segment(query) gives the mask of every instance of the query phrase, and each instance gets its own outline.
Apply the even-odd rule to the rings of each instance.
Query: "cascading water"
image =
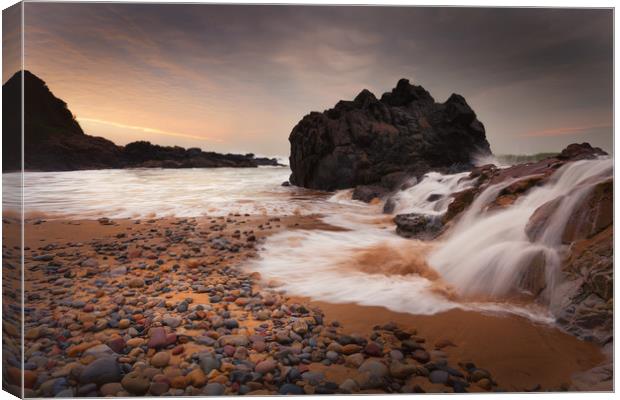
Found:
[[[474,181],[468,178],[469,173],[467,172],[449,175],[443,175],[437,172],[430,172],[425,175],[420,182],[405,190],[396,193],[392,198],[394,205],[394,214],[419,213],[431,215],[442,215],[447,209],[451,200],[450,195],[453,193],[464,190],[473,185]]]
[[[488,187],[476,200],[460,220],[445,240],[430,256],[428,262],[441,275],[442,279],[451,285],[462,295],[489,295],[493,297],[505,296],[516,289],[525,270],[538,257],[543,257],[547,287],[545,291],[547,296],[552,295],[562,254],[561,236],[568,220],[581,199],[599,182],[611,176],[613,167],[611,158],[579,161],[568,164],[559,169],[544,186],[534,188],[508,208],[492,210],[485,209],[501,190],[512,182],[508,182]],[[526,226],[532,215],[540,206],[554,200],[559,203],[535,241],[531,241],[526,234]]]

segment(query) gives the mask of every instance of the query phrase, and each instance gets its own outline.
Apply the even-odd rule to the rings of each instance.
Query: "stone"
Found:
[[[394,222],[396,225],[396,233],[400,236],[407,238],[413,238],[421,240],[431,240],[436,238],[441,233],[443,226],[441,221],[441,217],[422,214],[411,213],[409,214],[399,214],[394,218]]]
[[[432,370],[429,375],[429,379],[432,383],[445,384],[448,382],[449,376],[448,372],[441,370]]]
[[[392,361],[389,368],[390,374],[394,377],[400,379],[405,379],[410,376],[417,372],[417,366],[403,363],[398,361]]]
[[[470,374],[469,379],[473,382],[477,382],[482,379],[486,378],[490,378],[490,374],[486,370],[480,369],[474,369]]]
[[[117,356],[116,354],[108,345],[104,344],[101,344],[90,347],[84,351],[83,356],[92,356],[96,358],[109,357]]]
[[[80,383],[83,384],[94,383],[100,386],[107,383],[118,382],[121,380],[121,371],[120,367],[114,359],[110,357],[106,357],[95,360],[85,367],[81,372],[79,378]]]
[[[158,352],[152,357],[150,361],[151,365],[152,365],[157,368],[162,368],[168,365],[168,364],[170,360],[170,354],[167,352]]]
[[[170,388],[169,382],[165,382],[161,381],[162,382],[151,382],[150,386],[149,387],[149,394],[153,395],[154,396],[161,396],[167,392]]]
[[[362,353],[357,353],[345,357],[345,365],[354,368],[359,368],[364,361],[364,357]]]
[[[163,327],[154,327],[149,330],[149,340],[147,344],[149,348],[158,348],[167,346],[176,342],[176,335],[173,333],[169,334],[168,335]]]
[[[102,396],[106,397],[109,396],[115,396],[120,392],[124,390],[122,386],[119,382],[114,382],[110,383],[107,383],[101,386],[99,390]]]
[[[371,376],[376,377],[382,378],[387,376],[389,371],[387,366],[381,362],[375,359],[366,359],[358,369],[359,372],[368,372]]]
[[[277,367],[277,362],[273,360],[264,360],[266,361],[259,362],[255,367],[255,371],[259,373],[264,374],[271,372]]]
[[[221,363],[218,359],[211,355],[207,354],[207,355],[200,356],[199,361],[200,366],[204,373],[208,375],[212,370],[216,370],[220,368]]]
[[[168,316],[169,317],[164,317],[162,320],[164,324],[172,328],[176,328],[177,327],[181,324],[182,320],[181,318]]]
[[[131,288],[140,288],[144,286],[144,280],[140,278],[134,278],[130,280],[129,279],[128,286]]]
[[[342,383],[339,387],[343,392],[348,393],[354,393],[359,391],[360,390],[359,386],[355,380],[349,378],[342,382]]]
[[[375,357],[379,357],[383,355],[383,350],[380,345],[376,343],[371,341],[365,347],[364,352],[369,355]]]
[[[424,350],[418,349],[413,352],[411,356],[412,356],[412,358],[421,363],[424,364],[430,361],[430,357],[429,353]]]
[[[205,374],[201,368],[194,368],[187,376],[191,385],[197,388],[199,388],[205,386],[207,382],[207,378]]]
[[[481,388],[488,391],[492,389],[492,385],[491,381],[487,378],[483,378],[476,382],[477,385]]]
[[[150,385],[150,381],[148,377],[142,371],[138,371],[134,370],[125,375],[122,380],[121,383],[124,389],[128,392],[135,395],[143,395],[147,393],[149,389]]]
[[[132,348],[138,347],[143,345],[145,344],[145,340],[141,338],[137,337],[136,338],[132,338],[128,340],[127,339],[126,345]]]
[[[225,391],[225,387],[222,384],[218,383],[210,383],[205,386],[205,387],[203,391],[206,396],[219,396],[223,395]]]
[[[224,346],[228,345],[235,346],[248,346],[249,344],[249,340],[247,336],[245,335],[224,335],[218,339],[220,346]]]
[[[305,394],[304,389],[301,387],[297,385],[289,383],[285,383],[285,384],[281,386],[278,392],[281,395],[301,395]]]
[[[326,358],[333,362],[335,362],[338,360],[339,356],[340,355],[336,352],[332,351],[328,351],[326,354]]]
[[[308,332],[308,326],[306,322],[304,320],[298,319],[292,325],[292,330],[296,333],[302,335]]]

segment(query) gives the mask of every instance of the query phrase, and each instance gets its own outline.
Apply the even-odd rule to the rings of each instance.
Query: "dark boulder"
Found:
[[[398,214],[394,219],[396,226],[396,233],[401,236],[407,238],[413,238],[423,240],[431,240],[437,237],[441,233],[443,226],[439,217],[422,214],[411,213],[409,214]]]
[[[384,197],[388,192],[384,187],[377,185],[361,185],[357,186],[353,192],[352,197],[353,200],[358,200],[369,203],[376,198],[380,199]]]
[[[570,160],[574,161],[584,159],[592,159],[601,156],[607,155],[607,153],[601,149],[597,147],[593,147],[588,143],[573,143],[566,147],[557,157],[558,159],[563,160]]]
[[[444,103],[437,103],[422,86],[411,85],[407,79],[401,79],[393,90],[378,99],[367,90],[363,90],[353,101],[339,101],[334,108],[321,113],[313,112],[305,116],[293,129],[289,137],[291,147],[290,164],[292,172],[290,182],[294,185],[323,190],[333,190],[373,184],[380,185],[392,190],[401,184],[403,176],[418,177],[431,170],[456,172],[471,168],[473,155],[491,155],[483,126],[462,96],[454,94]]]

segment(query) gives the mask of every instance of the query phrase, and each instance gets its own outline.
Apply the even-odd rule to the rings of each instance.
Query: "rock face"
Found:
[[[549,306],[559,325],[576,336],[604,344],[613,339],[613,178],[583,182],[572,190],[584,192],[574,207],[574,211],[559,234],[560,243],[566,248],[560,261],[560,269],[551,299],[541,298],[548,283],[546,275],[546,262],[542,253],[533,256],[528,267],[524,270],[519,278],[518,287]],[[476,198],[489,186],[508,181],[513,182],[497,193],[497,197],[489,202],[488,209],[511,207],[515,201],[535,187],[548,183],[550,177],[561,167],[568,163],[586,159],[593,159],[607,153],[586,143],[570,145],[559,154],[533,163],[518,164],[504,170],[491,165],[476,168],[469,174],[469,179],[478,178],[474,186],[452,195],[453,199],[442,219],[442,223],[450,224],[469,208]],[[525,236],[532,242],[538,242],[569,194],[544,203],[534,211],[525,227]],[[398,215],[395,220],[398,232],[403,236],[403,228],[408,228],[405,234],[432,234],[433,230],[420,223],[415,225],[407,215]]]
[[[256,167],[260,165],[279,165],[276,159],[257,158],[252,154],[220,154],[213,152],[205,152],[197,148],[167,147],[155,145],[145,141],[134,142],[122,147],[106,139],[85,134],[65,102],[55,97],[43,80],[28,71],[23,72],[24,97],[24,169],[46,171],[141,167],[174,168],[249,167]],[[3,123],[3,168],[6,171],[21,169],[21,118],[4,118]],[[20,116],[22,74],[18,72],[3,85],[3,115]]]
[[[290,180],[291,184],[315,189],[332,190],[372,184],[388,187],[394,184],[381,179],[387,176],[420,176],[432,169],[442,171],[462,171],[472,167],[472,157],[478,155],[491,155],[490,146],[486,139],[484,127],[462,96],[454,94],[444,103],[437,103],[423,87],[410,84],[408,80],[402,78],[395,88],[378,99],[369,90],[364,90],[352,101],[339,101],[334,108],[321,113],[313,112],[303,118],[293,129],[289,138],[291,146],[290,164],[292,172]]]
[[[478,195],[485,189],[491,185],[497,184],[512,179],[516,181],[503,189],[489,207],[505,207],[510,205],[520,196],[528,192],[531,188],[545,184],[550,176],[560,168],[567,163],[585,159],[593,159],[599,156],[608,155],[604,151],[587,143],[575,144],[570,145],[557,155],[532,163],[517,164],[508,168],[500,169],[490,164],[474,168],[469,175],[469,179],[477,178],[475,186],[453,194],[453,199],[443,217],[443,223],[448,223],[465,211]]]

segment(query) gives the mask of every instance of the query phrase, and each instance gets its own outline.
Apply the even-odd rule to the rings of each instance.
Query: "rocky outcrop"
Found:
[[[546,291],[550,284],[543,245],[540,253],[533,254],[529,263],[520,274],[517,287],[543,303],[548,304],[559,325],[576,336],[603,344],[612,340],[613,274],[613,178],[603,178],[598,176],[582,182],[566,195],[552,199],[534,211],[525,227],[525,236],[533,243],[546,243],[550,238],[542,237],[558,212],[565,212],[562,207],[565,201],[570,201],[571,216],[557,234],[558,245],[562,246],[557,274],[553,281],[553,291]],[[537,162],[516,165],[503,170],[491,165],[474,168],[468,178],[476,180],[474,186],[452,195],[453,199],[442,219],[443,224],[450,224],[466,211],[480,194],[491,185],[504,185],[486,207],[490,210],[510,207],[521,197],[534,188],[548,183],[551,176],[561,167],[569,163],[585,159],[593,159],[607,154],[600,149],[584,143],[570,145],[559,154]]]
[[[355,187],[359,185],[381,186],[390,191],[409,177],[419,177],[431,170],[454,172],[471,169],[473,155],[491,155],[490,146],[486,139],[484,127],[462,96],[453,93],[445,103],[437,103],[423,87],[410,84],[408,80],[402,78],[395,88],[378,99],[369,90],[364,90],[352,101],[339,101],[334,108],[321,113],[313,112],[305,116],[293,129],[289,137],[291,146],[290,163],[292,172],[290,180],[291,184],[315,189],[332,190]]]
[[[176,146],[172,147],[155,145],[145,141],[140,141],[131,143],[122,148],[122,161],[124,166],[129,167],[142,167],[147,168],[151,167],[164,168],[206,168],[229,167],[256,167],[260,165],[279,165],[276,159],[259,158],[255,158],[253,154],[240,155],[238,154],[221,154],[213,152],[205,152],[198,148],[192,148],[186,149]]]
[[[24,166],[26,170],[50,171],[140,167],[173,168],[253,167],[264,165],[279,165],[276,159],[257,158],[252,154],[221,154],[213,152],[205,152],[197,148],[186,149],[176,146],[172,147],[160,146],[144,141],[134,142],[124,146],[118,146],[106,139],[85,134],[65,102],[54,96],[43,80],[28,71],[23,71],[24,113]],[[3,118],[3,171],[21,170],[21,118]],[[22,75],[19,71],[3,85],[3,116],[21,116],[22,87]]]
[[[561,243],[569,245],[567,255],[562,264],[560,289],[551,301],[552,312],[556,315],[559,323],[568,331],[584,338],[605,343],[612,338],[613,275],[613,180],[609,178],[600,182],[589,188],[574,208],[574,212],[561,233]],[[532,215],[526,227],[526,234],[531,241],[537,241],[564,199],[560,197],[542,205]],[[574,190],[586,190],[578,187]]]
[[[570,145],[557,155],[532,163],[520,164],[501,169],[491,164],[473,168],[467,179],[475,179],[474,187],[452,194],[453,199],[443,217],[443,222],[448,223],[457,217],[468,208],[478,194],[491,185],[500,184],[504,182],[513,181],[512,183],[500,191],[496,199],[490,204],[489,208],[509,206],[522,195],[528,192],[531,188],[543,185],[548,181],[549,177],[561,167],[570,162],[586,159],[594,159],[608,154],[601,149],[592,146],[588,143],[575,144]]]

